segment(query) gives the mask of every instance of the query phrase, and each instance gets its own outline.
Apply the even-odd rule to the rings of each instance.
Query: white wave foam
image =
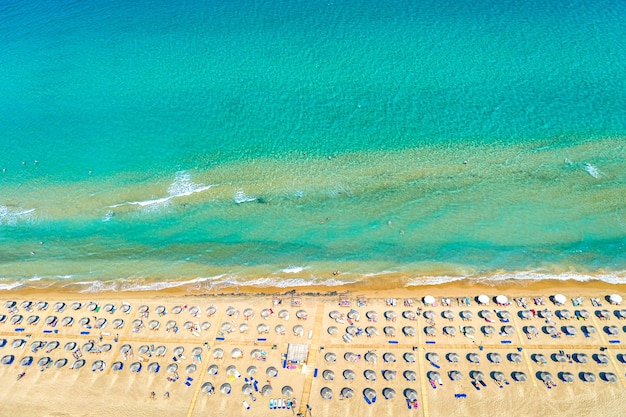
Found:
[[[234,199],[235,203],[240,204],[247,202],[251,202],[256,200],[256,197],[248,197],[242,189],[239,189],[235,191],[233,199]]]
[[[298,278],[289,279],[281,278],[271,278],[267,277],[254,279],[249,281],[242,281],[232,277],[213,284],[215,285],[230,286],[242,286],[265,287],[284,288],[314,286],[340,286],[354,283],[357,281],[341,281],[333,279],[322,280]]]
[[[593,165],[589,163],[585,163],[583,167],[586,172],[591,176],[594,178],[598,179],[602,174],[602,173],[598,168]]]
[[[200,193],[210,189],[214,186],[212,185],[197,184],[191,181],[191,175],[185,172],[178,172],[172,184],[168,188],[168,196],[149,200],[135,201],[129,201],[108,206],[110,208],[116,208],[128,205],[135,205],[145,207],[156,205],[162,205],[169,202],[171,200],[177,198],[189,196],[196,193]]]
[[[23,283],[18,282],[14,282],[12,283],[0,283],[0,291],[6,291],[21,287],[22,285],[23,287]]]
[[[303,267],[290,265],[286,268],[282,269],[282,272],[285,273],[298,273],[303,271],[306,269],[308,269],[308,267]]]
[[[4,205],[0,205],[0,225],[15,225],[19,222],[32,217],[31,214],[35,212],[35,208],[19,211],[11,210],[8,206]]]
[[[566,281],[571,280],[581,282],[597,280],[612,284],[626,284],[626,271],[607,274],[606,273],[594,275],[575,273],[559,273],[555,274],[535,272],[522,272],[502,273],[484,276],[477,275],[471,276],[432,276],[418,277],[414,278],[407,283],[408,286],[434,285],[448,283],[466,279],[487,284],[500,282],[510,280],[525,280],[530,281],[551,280]]]

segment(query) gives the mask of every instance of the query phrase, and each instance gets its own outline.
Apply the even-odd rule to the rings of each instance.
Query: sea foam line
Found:
[[[190,196],[190,195],[207,191],[215,185],[194,184],[191,180],[191,176],[185,172],[178,172],[172,184],[168,188],[169,195],[164,197],[149,200],[135,201],[129,201],[108,206],[108,208],[116,208],[129,205],[137,205],[143,207],[159,204],[164,204],[175,198]]]

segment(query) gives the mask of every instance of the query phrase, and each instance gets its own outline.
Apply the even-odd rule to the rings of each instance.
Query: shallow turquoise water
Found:
[[[305,282],[327,280],[337,268],[355,280],[361,275],[397,270],[411,276],[528,276],[533,273],[621,280],[626,266],[625,162],[626,104],[625,4],[619,1],[577,2],[451,2],[190,1],[175,5],[149,1],[113,2],[15,2],[0,4],[0,103],[0,146],[0,254],[4,284],[38,277],[82,281],[153,277],[163,281],[201,277],[234,280],[300,278]]]

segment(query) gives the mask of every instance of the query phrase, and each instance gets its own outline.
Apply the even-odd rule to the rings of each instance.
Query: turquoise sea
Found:
[[[485,280],[558,278],[626,282],[626,2],[620,0],[572,1],[453,0],[427,1],[304,0],[66,1],[0,1],[0,289],[59,283],[91,290],[160,288],[192,281],[209,285],[247,282],[261,286],[335,285],[399,273],[409,286],[464,278]]]

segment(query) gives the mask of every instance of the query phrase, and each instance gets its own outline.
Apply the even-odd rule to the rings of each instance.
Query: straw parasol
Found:
[[[515,329],[512,325],[501,326],[501,334],[505,336],[507,336],[511,335],[515,333]]]
[[[411,310],[407,310],[402,313],[403,318],[410,320],[416,320],[417,316],[415,312]],[[425,318],[429,318],[425,315],[429,312],[425,312],[424,315]]]
[[[366,380],[371,381],[376,381],[376,373],[375,371],[370,369],[366,369],[363,374]]]
[[[525,382],[527,381],[527,377],[525,373],[523,372],[518,371],[514,371],[511,375],[514,381],[519,382]]]
[[[120,306],[120,311],[126,314],[128,314],[131,312],[132,308],[131,304],[127,303],[122,303],[121,308]]]
[[[498,353],[488,353],[487,356],[488,360],[493,364],[500,364],[502,360],[502,358],[500,354]]]
[[[533,316],[532,312],[529,310],[521,310],[523,311],[519,311],[518,314],[521,319],[527,320],[532,318]]]
[[[443,330],[444,334],[446,334],[451,336],[455,336],[456,332],[456,328],[452,326],[444,326]]]
[[[586,320],[590,318],[591,315],[590,315],[589,311],[588,311],[584,309],[580,310],[576,310],[576,316],[581,317],[581,318]]]
[[[104,361],[100,360],[96,360],[92,365],[92,371],[102,371],[105,369],[106,365],[106,364]],[[154,372],[158,372],[158,363],[157,365],[156,363],[157,367],[156,371],[152,371]],[[148,369],[150,370],[150,365]]]
[[[375,311],[367,311],[366,314],[366,318],[370,321],[377,321],[378,319],[378,313]]]
[[[267,384],[263,386],[260,391],[263,396],[268,396],[272,394],[273,390],[272,386],[268,384]]]
[[[323,379],[327,381],[333,381],[335,377],[335,375],[334,371],[330,370],[324,370],[322,374]]]
[[[73,369],[77,370],[81,368],[85,365],[86,361],[83,359],[78,359],[80,360],[76,360],[71,366],[71,369]]]
[[[428,379],[436,382],[437,384],[441,385],[442,383],[442,379],[440,373],[436,371],[428,371],[427,374]]]
[[[201,392],[208,394],[210,394],[214,391],[214,387],[212,383],[210,382],[205,382],[201,387]]]
[[[335,326],[329,326],[327,330],[327,332],[331,335],[337,335],[339,331],[339,329]]]
[[[544,329],[544,333],[548,334],[553,336],[557,334],[558,332],[557,328],[553,326],[544,326],[543,331]]]
[[[160,322],[157,320],[151,320],[148,324],[148,328],[152,330],[158,330],[160,326]]]
[[[237,371],[237,367],[234,365],[229,365],[226,369],[226,374],[230,376],[235,376],[240,375],[238,369]]]
[[[450,310],[446,310],[441,313],[442,317],[449,320],[453,320],[455,316],[454,312],[453,312]]]
[[[300,337],[304,335],[304,327],[301,325],[296,325],[293,327],[293,331],[294,335]]]
[[[386,320],[390,321],[394,321],[397,317],[396,313],[394,311],[390,310],[389,311],[385,311],[384,315],[386,319]]]
[[[0,315],[0,323],[4,323],[6,321],[7,317],[6,315]]]
[[[102,308],[104,312],[105,312],[112,314],[115,310],[115,308],[114,304],[110,303],[108,303]]]
[[[393,337],[396,335],[396,331],[395,327],[391,326],[385,326],[383,329],[383,331],[386,336]]]
[[[237,309],[231,306],[228,306],[225,312],[227,316],[232,317],[237,311]]]
[[[462,379],[463,376],[462,373],[456,370],[453,370],[448,373],[449,378],[453,381],[457,381]]]
[[[480,362],[480,356],[476,353],[470,353],[467,355],[467,359],[470,363],[475,364],[479,364]]]
[[[67,316],[62,319],[61,324],[64,326],[70,326],[73,324],[74,320],[75,319],[71,316]]]
[[[460,317],[464,320],[470,320],[473,318],[473,314],[471,311],[467,310],[464,310],[460,312]]]
[[[603,381],[612,383],[616,383],[618,379],[616,375],[616,374],[609,372],[601,372],[600,375],[600,377]]]
[[[568,361],[568,359],[566,355],[561,351],[552,355],[552,359],[556,362],[558,362],[563,363]]]
[[[352,388],[348,387],[345,387],[341,389],[340,393],[341,397],[346,398],[351,398],[354,396],[354,392]]]
[[[349,352],[349,351],[344,354],[344,360],[348,361],[349,362],[356,362],[357,358],[358,358],[357,355],[352,352]]]
[[[406,336],[414,336],[416,333],[415,328],[412,326],[404,326],[402,329],[403,334]],[[431,326],[430,326],[428,327],[433,327]]]
[[[509,353],[507,356],[508,360],[513,363],[521,363],[522,361],[522,355],[518,353]]]
[[[481,381],[485,379],[483,372],[474,370],[470,371],[470,378],[476,381]]]
[[[425,334],[431,336],[435,336],[436,334],[436,327],[432,326],[426,326],[424,329]],[[402,329],[406,336],[405,328]],[[412,335],[411,333],[411,337],[414,333],[414,330]]]
[[[426,305],[434,305],[435,303],[435,299],[434,297],[430,295],[426,295],[423,299],[423,303]]]
[[[4,355],[0,361],[3,365],[9,365],[13,363],[15,358],[14,355]]]
[[[426,360],[432,363],[439,363],[440,359],[439,355],[436,353],[432,352],[428,352],[425,356]]]
[[[46,352],[49,353],[54,350],[58,348],[60,345],[61,344],[57,341],[52,341],[48,343],[47,346]],[[0,346],[1,348],[1,343]]]
[[[553,314],[552,313],[549,309],[539,310],[539,315],[543,318],[547,319],[552,317]]]
[[[262,318],[267,320],[268,318],[272,313],[273,312],[269,310],[271,309],[265,308],[261,310],[260,315]]]
[[[283,386],[281,390],[282,395],[285,396],[289,397],[293,395],[293,390],[291,386],[287,385],[285,386]]]
[[[375,326],[369,326],[365,328],[365,333],[369,336],[375,336],[379,335],[379,333]]]
[[[26,341],[22,339],[17,339],[13,341],[11,345],[14,349],[18,349],[23,347],[26,343]]]
[[[478,303],[484,305],[488,305],[489,303],[489,297],[486,295],[482,294],[477,297],[477,299]]]
[[[524,326],[523,331],[528,335],[536,336],[539,334],[539,330],[534,326]]]
[[[321,397],[326,400],[331,400],[333,396],[333,394],[332,389],[328,387],[323,387],[320,392]]]
[[[278,314],[278,317],[286,321],[288,321],[290,318],[290,314],[288,310],[282,309],[284,310],[280,310]]]
[[[492,317],[492,312],[489,310],[482,310],[478,312],[479,317],[480,317],[484,319],[491,319]]]
[[[396,394],[395,390],[391,388],[385,387],[387,388],[383,388],[382,393],[384,398],[388,400],[391,399],[395,398]]]
[[[382,370],[383,378],[388,381],[395,380],[396,378],[397,372],[393,370]]]
[[[422,313],[423,317],[428,320],[433,320],[435,317],[435,312],[431,310],[428,310]],[[412,310],[411,313],[413,313]],[[407,318],[406,316],[405,318]]]
[[[553,299],[555,303],[561,305],[565,304],[567,300],[565,296],[561,294],[557,294],[555,295],[554,295]]]
[[[178,365],[176,363],[172,363],[168,365],[166,369],[168,373],[173,373],[177,372],[178,368]]]
[[[368,387],[364,389],[363,394],[366,399],[368,399],[370,404],[374,402],[375,402],[376,396],[376,391],[373,389]]]
[[[220,391],[221,393],[226,395],[230,394],[230,393],[232,389],[231,385],[228,383],[223,383],[220,387]]]
[[[55,312],[60,313],[64,311],[66,307],[66,303],[62,302],[59,301],[54,304],[53,308]]]
[[[256,366],[252,365],[247,368],[246,373],[250,376],[252,376],[256,374],[258,370]]]
[[[417,380],[417,375],[415,371],[409,370],[405,370],[403,373],[404,378],[409,382],[413,382]]]
[[[192,317],[198,317],[201,312],[201,311],[200,307],[196,306],[192,306],[189,310],[190,315],[194,316]]]
[[[616,356],[619,361],[623,364],[626,364],[626,355],[624,354],[617,354]]]
[[[536,363],[545,364],[547,363],[547,361],[546,357],[542,354],[534,354],[533,353],[532,358]]]
[[[558,317],[563,320],[568,320],[572,318],[573,317],[571,311],[567,309],[556,310],[557,317]]]
[[[604,331],[609,335],[613,336],[618,334],[619,332],[619,331],[618,327],[613,325],[614,326],[605,326]]]
[[[506,378],[504,373],[499,371],[495,371],[491,373],[491,377],[496,381],[499,382],[503,382],[507,379]]]
[[[219,359],[223,358],[224,352],[222,348],[218,348],[213,351],[213,358],[215,359]]]
[[[609,296],[609,300],[611,304],[618,305],[622,303],[622,298],[620,295],[616,294],[613,294]]]
[[[295,316],[296,314],[296,318],[303,320],[308,318],[308,314],[307,314],[306,310],[302,309],[297,311],[296,310]]]
[[[593,358],[599,365],[607,365],[609,362],[609,358],[607,355],[603,354],[595,354],[594,353]]]
[[[242,386],[242,393],[245,395],[251,395],[253,390],[253,386],[247,383]]]
[[[593,334],[597,333],[597,329],[594,326],[591,325],[581,326],[582,331],[589,334]]]
[[[583,353],[576,353],[573,355],[573,359],[578,363],[582,364],[586,364],[589,362],[589,358],[587,354]]]
[[[185,369],[185,371],[189,374],[194,373],[196,371],[197,367],[195,364],[189,364]]]
[[[243,355],[243,353],[241,349],[239,348],[233,348],[231,352],[231,357],[234,359],[238,359],[242,357]]]
[[[403,356],[404,360],[408,363],[414,363],[416,362],[416,358],[415,354],[410,352],[406,352]]]
[[[65,358],[61,358],[57,360],[56,360],[54,364],[55,367],[59,369],[65,366],[68,362],[69,361]]]
[[[573,326],[563,326],[563,328],[562,329],[565,334],[569,336],[575,336],[577,332],[577,329]]]
[[[383,359],[385,363],[394,362],[396,362],[396,357],[394,354],[390,352],[387,352],[383,354]]]
[[[32,315],[27,318],[26,323],[29,325],[34,325],[38,323],[40,319],[38,315]]]
[[[7,343],[7,339],[2,338],[1,340],[0,338],[0,348],[5,347]],[[54,341],[50,343],[55,343]],[[57,343],[58,345],[58,342],[55,342]]]
[[[377,354],[371,351],[368,351],[364,356],[365,361],[371,363],[376,363],[378,356]]]
[[[354,371],[350,369],[345,369],[342,374],[345,380],[354,380],[356,375]]]
[[[17,325],[21,323],[23,319],[23,316],[18,314],[19,315],[13,315],[10,320],[11,324],[13,325]]]
[[[446,354],[446,359],[451,363],[458,363],[460,359],[460,355],[454,352],[449,352],[451,353]]]
[[[596,382],[596,375],[590,372],[582,372],[580,375],[581,380],[584,382],[592,382],[590,383]]]
[[[206,315],[209,317],[215,314],[217,310],[218,309],[214,306],[209,306],[206,310]]]
[[[558,375],[561,380],[566,383],[573,383],[575,379],[574,375],[572,373],[568,372],[560,372]]]
[[[213,376],[218,374],[219,370],[218,366],[215,364],[211,364],[207,369],[207,371],[208,375],[212,375]]]
[[[482,333],[486,336],[489,336],[494,334],[495,333],[495,329],[494,327],[489,325],[490,326],[482,326],[481,329]]]
[[[335,353],[331,352],[329,352],[324,355],[324,360],[325,358],[326,362],[336,362],[337,357]]]
[[[4,303],[4,307],[8,309],[15,307],[17,303],[13,300],[9,300]]]
[[[259,334],[268,333],[269,331],[269,326],[263,323],[257,325],[257,331]]]
[[[266,369],[266,375],[271,378],[277,377],[278,373],[278,369],[272,366],[271,366]]]
[[[404,396],[410,401],[415,401],[418,399],[418,395],[416,391],[415,390],[410,388],[406,388],[403,392]]]
[[[246,318],[248,319],[254,316],[254,310],[251,308],[246,308],[245,310],[244,308],[243,314],[244,318]]]
[[[244,333],[248,331],[249,327],[250,326],[246,323],[241,323],[239,326],[239,331],[240,333]],[[260,331],[259,333],[261,333]]]
[[[505,310],[503,310],[498,312],[498,317],[502,320],[510,320],[511,318],[511,313]]]
[[[347,317],[352,320],[359,321],[360,319],[360,313],[356,310],[352,309],[354,310],[350,310],[347,314]]]
[[[475,334],[476,330],[473,326],[464,326],[463,329],[463,333],[467,335],[471,335]]]

